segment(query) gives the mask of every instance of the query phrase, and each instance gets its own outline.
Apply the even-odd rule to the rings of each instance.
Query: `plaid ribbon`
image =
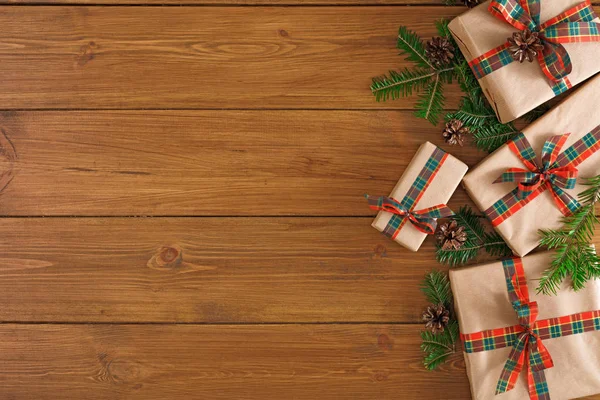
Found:
[[[572,72],[572,63],[563,43],[591,42],[600,42],[600,25],[592,21],[597,17],[590,0],[587,0],[543,23],[540,22],[541,0],[492,0],[488,10],[492,15],[513,26],[520,31],[527,29],[538,33],[544,47],[542,51],[538,53],[537,58],[543,72],[551,83],[555,94],[559,94],[573,87],[567,77]],[[509,41],[468,62],[478,80],[514,61],[509,50]]]
[[[401,201],[386,196],[378,197],[373,197],[366,195],[369,206],[372,210],[389,212],[393,214],[386,227],[382,233],[390,238],[395,239],[406,222],[410,221],[412,225],[420,231],[427,234],[434,234],[437,224],[436,219],[451,216],[455,214],[445,204],[441,204],[421,210],[415,210],[415,207],[431,183],[448,156],[446,152],[436,147],[423,168],[418,175],[405,196]]]
[[[513,389],[524,366],[526,366],[529,397],[535,400],[549,400],[550,396],[544,370],[553,367],[553,361],[548,351],[544,345],[543,340],[600,330],[600,310],[584,312],[561,317],[538,320],[538,307],[537,302],[531,302],[529,296],[524,269],[520,258],[514,258],[503,261],[503,265],[509,298],[517,315],[518,325],[467,334],[460,334],[465,353],[470,353],[493,350],[508,347],[512,347],[497,384],[496,394],[504,393]]]
[[[561,153],[569,134],[554,136],[545,142],[542,151],[542,161],[541,166],[537,161],[535,152],[523,133],[518,134],[515,138],[507,143],[511,151],[517,155],[526,168],[510,168],[493,183],[517,182],[517,187],[488,208],[485,213],[494,227],[499,225],[543,192],[549,190],[555,203],[563,215],[569,215],[580,207],[579,202],[564,190],[567,189],[574,189],[578,172],[576,167],[594,153],[600,149],[600,125],[599,125]]]

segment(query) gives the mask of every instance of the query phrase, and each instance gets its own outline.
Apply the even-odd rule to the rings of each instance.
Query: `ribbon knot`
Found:
[[[544,190],[549,190],[557,206],[565,215],[569,215],[573,209],[579,207],[577,200],[563,190],[575,188],[578,171],[573,164],[562,165],[557,162],[560,153],[570,134],[556,135],[545,142],[542,152],[542,164],[540,165],[531,146],[523,134],[519,134],[514,140],[508,143],[509,148],[517,155],[526,168],[510,168],[499,177],[493,183],[513,182],[517,183],[516,197],[520,200],[531,200]]]
[[[572,72],[572,64],[568,53],[563,44],[567,43],[600,41],[600,32],[598,24],[593,21],[596,17],[591,1],[587,0],[543,23],[540,20],[541,4],[540,0],[494,0],[490,3],[488,11],[494,16],[511,25],[520,31],[528,30],[538,33],[543,49],[537,53],[537,60],[541,67],[544,74],[553,85],[553,89],[557,95],[571,86],[566,77]],[[507,42],[475,59],[469,63],[478,79],[514,61],[508,49],[511,45]]]
[[[372,210],[389,212],[399,217],[401,224],[406,219],[418,230],[429,235],[434,234],[437,226],[437,219],[453,216],[454,214],[450,208],[446,204],[441,204],[428,208],[417,210],[409,210],[404,207],[401,202],[393,198],[385,196],[375,197],[365,195]]]
[[[520,263],[514,263],[506,269],[508,292],[520,325],[516,327],[518,335],[514,343],[497,385],[496,394],[504,393],[514,388],[518,377],[524,366],[526,367],[529,393],[531,399],[541,399],[550,397],[535,397],[548,393],[544,370],[554,366],[551,356],[537,332],[537,320],[539,311],[537,302],[530,300],[524,272]]]

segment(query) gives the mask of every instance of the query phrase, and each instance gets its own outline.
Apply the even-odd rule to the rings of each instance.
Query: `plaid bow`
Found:
[[[577,166],[600,148],[600,125],[561,153],[569,134],[554,136],[546,141],[542,150],[542,161],[541,165],[537,162],[536,155],[529,142],[523,133],[519,133],[515,138],[507,143],[510,150],[517,155],[526,168],[510,168],[499,177],[494,183],[517,182],[517,187],[495,203],[489,208],[485,212],[494,226],[499,225],[544,191],[549,190],[556,205],[564,215],[569,215],[580,207],[579,202],[564,190],[575,188],[578,171]]]
[[[415,211],[415,207],[431,183],[448,156],[449,155],[437,146],[415,179],[404,198],[400,201],[387,197],[380,197],[376,198],[366,195],[370,208],[376,210],[390,212],[393,214],[382,233],[386,236],[395,239],[404,225],[409,221],[419,230],[427,234],[433,234],[437,223],[434,219],[455,215],[446,205],[442,204],[429,208]]]
[[[453,211],[445,204],[441,204],[420,210],[416,210],[410,211],[403,207],[400,202],[392,198],[384,196],[378,197],[371,197],[366,195],[369,205],[372,210],[389,212],[404,219],[408,218],[412,225],[420,231],[426,234],[434,234],[437,226],[437,218],[444,218],[454,215]],[[395,230],[396,235],[399,230]]]
[[[561,317],[542,320],[537,320],[538,314],[538,303],[530,301],[524,269],[521,258],[513,258],[502,261],[507,286],[508,296],[517,315],[518,325],[495,329],[469,334],[461,334],[461,338],[465,352],[469,353],[493,350],[512,346],[496,387],[496,394],[504,393],[513,389],[523,368],[526,367],[529,397],[533,400],[551,400],[544,370],[553,367],[553,361],[547,349],[543,344],[543,340],[587,332],[600,330],[600,310],[584,312]]]
[[[559,94],[567,90],[572,86],[567,77],[572,72],[572,64],[568,53],[562,43],[568,43],[600,41],[600,30],[599,24],[591,22],[597,17],[590,0],[585,1],[549,20],[543,23],[540,22],[541,0],[493,0],[489,7],[489,11],[492,15],[513,26],[520,31],[527,29],[533,32],[538,32],[544,48],[538,53],[537,58],[543,72],[551,83],[555,94]],[[478,80],[483,77],[513,62],[509,49],[510,44],[507,42],[468,62]]]

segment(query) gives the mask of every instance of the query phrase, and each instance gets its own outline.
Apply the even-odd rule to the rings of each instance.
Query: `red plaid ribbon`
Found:
[[[523,133],[518,134],[515,138],[507,143],[510,150],[517,155],[526,168],[510,168],[493,183],[517,182],[517,187],[495,203],[485,211],[493,226],[497,226],[514,214],[544,191],[549,190],[555,203],[563,215],[570,215],[580,207],[579,202],[564,190],[575,188],[578,171],[576,167],[590,156],[600,149],[600,125],[561,153],[569,134],[554,136],[545,142],[542,150],[541,165],[537,160],[536,155],[529,142]]]
[[[524,269],[520,258],[513,258],[503,261],[509,299],[517,315],[518,325],[468,334],[461,334],[465,352],[469,353],[486,351],[513,346],[497,383],[496,394],[504,393],[513,389],[523,368],[527,369],[528,390],[530,399],[537,400],[549,400],[550,396],[544,370],[553,367],[553,361],[542,340],[600,330],[600,310],[578,313],[566,316],[537,321],[538,311],[538,303],[530,301]]]
[[[445,204],[441,204],[431,207],[419,210],[410,211],[404,208],[399,201],[389,197],[383,196],[375,198],[368,196],[367,197],[371,210],[384,211],[403,217],[404,221],[408,220],[415,228],[424,233],[429,235],[434,234],[437,226],[437,218],[445,218],[454,215],[453,211]],[[396,229],[394,239],[401,229]]]
[[[591,22],[597,17],[590,0],[587,0],[543,23],[540,22],[541,0],[493,0],[489,7],[489,11],[492,15],[513,26],[520,31],[527,29],[534,32],[538,32],[544,48],[536,57],[545,75],[554,85],[553,89],[559,93],[569,88],[571,84],[566,78],[572,71],[571,60],[562,43],[591,42],[600,42],[600,35],[599,24]],[[479,79],[515,61],[508,51],[509,43],[507,42],[489,51],[469,62],[475,75]]]
[[[382,211],[389,212],[393,214],[382,233],[390,238],[395,239],[404,225],[409,221],[420,231],[427,234],[434,234],[437,223],[436,219],[451,216],[455,214],[444,204],[440,204],[429,208],[418,210],[414,209],[448,157],[447,153],[436,147],[423,167],[415,179],[405,196],[401,201],[388,197],[372,197],[365,195],[368,201],[370,208],[377,211]]]

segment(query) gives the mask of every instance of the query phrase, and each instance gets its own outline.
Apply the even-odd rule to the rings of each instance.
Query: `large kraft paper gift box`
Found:
[[[367,196],[370,208],[379,211],[372,224],[373,227],[403,246],[413,251],[417,251],[427,236],[434,233],[438,218],[448,217],[453,214],[446,204],[460,183],[468,168],[466,164],[429,142],[424,142],[418,150],[389,196],[375,197]]]
[[[589,281],[584,289],[577,292],[570,289],[568,280],[564,281],[557,296],[537,295],[536,288],[542,273],[550,264],[553,253],[543,252],[520,259],[513,259],[477,266],[450,270],[450,278],[472,396],[476,400],[520,400],[527,399],[552,400],[571,399],[600,393],[600,303],[600,281]],[[515,348],[517,353],[513,359],[518,359],[519,351],[523,350],[524,361],[520,373],[504,366]],[[530,364],[537,370],[530,372],[534,390],[528,394],[529,369],[526,361],[529,354],[541,357]],[[515,345],[519,341],[528,340],[532,347]],[[533,337],[522,324],[529,324]],[[517,310],[522,312],[523,318],[517,317]],[[515,386],[511,388],[505,384],[510,381]],[[509,292],[509,281],[515,290]],[[539,313],[535,320],[535,307]],[[500,394],[496,395],[497,388],[501,388]],[[514,307],[511,303],[518,299]]]
[[[480,210],[484,212],[507,243],[517,255],[523,256],[538,246],[540,238],[539,229],[557,229],[562,226],[561,217],[576,208],[573,202],[568,203],[569,196],[574,202],[585,186],[581,184],[582,178],[589,178],[600,174],[600,75],[589,81],[548,113],[525,129],[517,138],[524,136],[535,154],[536,165],[542,166],[540,158],[545,141],[566,133],[570,133],[563,146],[559,149],[558,162],[564,166],[553,171],[549,177],[555,180],[556,184],[550,185],[547,180],[536,192],[522,200],[513,196],[518,190],[519,177],[514,175],[512,181],[493,183],[512,167],[531,171],[516,154],[515,150],[523,150],[524,141],[516,139],[501,147],[485,159],[464,177],[463,183],[468,193]],[[571,166],[577,170],[576,184],[573,189],[565,189],[565,185],[561,184],[562,177]],[[542,179],[544,174],[537,174],[535,179]],[[567,206],[559,207],[561,202],[567,202]],[[551,155],[546,154],[546,159],[550,159]],[[557,200],[555,193],[561,194]]]
[[[563,40],[571,40],[580,42],[562,43],[568,55],[558,59],[566,62],[565,57],[570,57],[571,72],[563,79],[552,81],[546,74],[537,58],[530,62],[514,62],[508,48],[494,56],[492,50],[507,43],[507,39],[520,30],[506,21],[504,16],[493,16],[489,9],[489,1],[457,17],[450,23],[449,28],[458,45],[477,77],[485,95],[494,109],[500,121],[506,123],[519,117],[550,99],[574,86],[600,71],[600,41],[597,22],[600,23],[589,0],[583,3],[579,0],[529,0],[532,10],[538,3],[540,7],[540,25],[581,4],[581,9],[571,15],[571,28],[564,23],[555,24],[543,31],[541,35],[555,36],[560,34]],[[547,56],[548,67],[547,73],[555,76],[560,73],[564,74],[569,63],[554,62],[556,53]],[[505,11],[522,9],[519,3],[528,3],[523,0],[496,0],[493,5],[497,7],[504,7]],[[558,45],[550,42],[548,49],[557,49]],[[575,31],[580,31],[579,38],[574,35]]]

